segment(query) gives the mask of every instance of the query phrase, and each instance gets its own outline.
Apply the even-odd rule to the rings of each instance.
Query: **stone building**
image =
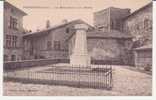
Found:
[[[147,45],[137,48],[136,47],[134,51],[135,57],[135,66],[138,67],[150,67],[151,69],[152,63],[152,45]]]
[[[136,42],[138,41],[140,44],[139,46],[139,44],[134,46],[134,47],[136,46],[137,47],[145,45],[152,44],[152,3],[150,3],[146,5],[141,8],[139,8],[139,9],[135,11],[131,14],[129,16],[125,17],[123,21],[124,23],[123,31],[128,33],[132,35],[133,37],[133,41]]]
[[[108,30],[106,31],[111,30],[120,30],[118,31],[122,30],[123,21],[122,19],[126,17],[128,15],[130,15],[130,9],[123,9],[112,7],[107,8],[105,9],[94,13],[94,24],[95,28],[96,28],[103,31]]]
[[[23,16],[27,15],[26,14],[26,13],[19,9],[7,2],[4,2],[4,36],[3,34],[4,38],[4,45],[3,43],[4,49],[4,60],[7,61],[12,61],[21,60],[23,55],[23,43],[22,36],[24,31],[23,26]]]
[[[94,13],[94,23],[95,29],[87,32],[87,48],[89,52],[89,56],[90,56],[92,61],[94,62],[95,61],[99,63],[104,63],[108,62],[109,63],[118,64],[113,62],[119,62],[119,64],[136,64],[137,62],[137,56],[133,54],[133,49],[138,48],[141,46],[149,44],[153,43],[152,42],[152,3],[150,3],[137,10],[132,13],[131,14],[130,9],[123,9],[111,7]],[[73,52],[73,48],[75,47],[76,34],[74,33],[70,39],[69,37],[69,44],[70,50],[69,48],[69,53],[71,56]],[[137,54],[139,54],[139,52],[143,53],[142,55],[147,52],[141,52],[141,50],[137,50]],[[148,50],[148,55],[152,55],[151,49],[149,52]],[[149,61],[145,63],[149,63],[150,66],[151,64],[150,60]],[[145,57],[145,59],[152,59],[152,57],[150,58]]]
[[[133,43],[132,50],[134,50],[134,55],[135,63],[134,61],[135,66],[141,66],[152,65],[152,21],[153,23],[152,18],[152,3],[150,3],[146,5],[135,11],[124,19],[124,24],[123,31],[132,35],[133,37]],[[150,44],[150,49],[149,47]],[[146,48],[148,47],[149,49]]]
[[[73,20],[75,21],[67,22],[67,21],[62,24],[55,26],[51,27],[47,27],[47,28],[43,30],[30,33],[28,33],[23,36],[24,42],[24,59],[58,59],[69,59],[68,50],[68,42],[66,41],[67,39],[70,35],[71,34],[75,32],[74,26],[77,24],[83,23],[88,25],[90,31],[93,27],[84,22],[85,21],[79,20]]]

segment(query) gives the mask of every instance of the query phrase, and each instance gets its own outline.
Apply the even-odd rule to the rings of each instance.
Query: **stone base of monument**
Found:
[[[70,58],[70,64],[71,66],[80,67],[89,67],[91,65],[91,61],[90,56],[86,55],[71,55]]]

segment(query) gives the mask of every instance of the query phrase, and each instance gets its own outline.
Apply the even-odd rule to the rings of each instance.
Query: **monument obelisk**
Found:
[[[76,24],[75,27],[76,32],[75,35],[76,35],[75,40],[75,44],[73,50],[74,48],[72,55],[70,57],[70,64],[73,65],[79,66],[79,65],[83,67],[88,67],[86,66],[90,65],[91,61],[90,62],[90,57],[88,53],[87,46],[87,37],[86,33],[88,29],[88,26],[85,24]]]

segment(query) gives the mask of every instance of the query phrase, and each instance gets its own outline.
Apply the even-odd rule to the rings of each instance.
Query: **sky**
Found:
[[[69,21],[77,19],[81,19],[83,20],[89,24],[93,25],[93,12],[95,12],[104,9],[108,7],[129,8],[131,9],[131,13],[132,12],[141,7],[152,1],[153,0],[6,0],[9,2],[20,9],[27,13],[28,15],[23,17],[23,27],[28,30],[36,31],[38,29],[44,29],[46,25],[46,21],[49,20],[50,20],[50,25],[52,26],[57,25],[62,23],[62,20],[66,19]]]

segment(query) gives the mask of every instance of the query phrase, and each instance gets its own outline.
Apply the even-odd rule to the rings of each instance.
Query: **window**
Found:
[[[32,44],[31,43],[30,50],[30,55],[33,55],[34,53],[34,49]]]
[[[3,57],[4,61],[8,61],[8,55],[4,55],[4,59]]]
[[[144,28],[147,29],[152,29],[152,21],[149,19],[145,19],[144,22]]]
[[[11,9],[11,13],[14,13],[14,9]]]
[[[48,41],[47,44],[47,50],[50,50],[51,48],[51,44],[52,46],[51,41]]]
[[[6,35],[6,47],[11,48],[9,47],[13,47],[16,48],[17,46],[17,36],[10,35]]]
[[[17,45],[17,36],[12,36],[12,47],[15,47],[16,49]]]
[[[138,24],[136,24],[136,29],[139,30],[140,30],[140,25]]]
[[[11,47],[11,35],[6,35],[6,47]]]
[[[145,19],[144,22],[144,29],[150,28],[149,27],[149,23],[150,23],[149,19]]]
[[[69,33],[69,28],[66,28],[66,33]]]
[[[104,27],[103,26],[99,26],[98,29],[100,31],[104,30]]]
[[[152,21],[150,19],[146,19],[145,21],[146,27],[145,25],[146,29],[152,29]]]
[[[99,27],[97,28],[99,29],[103,29],[105,27],[101,26]]]
[[[60,50],[61,49],[60,46],[60,41],[54,41],[54,49],[56,50]]]
[[[16,55],[11,55],[11,61],[15,61],[16,59]]]
[[[110,23],[110,28],[113,29],[117,30],[121,30],[122,26],[122,24],[120,20],[112,20]]]
[[[110,24],[111,29],[114,29],[115,28],[114,25],[115,24],[114,21],[111,21],[111,26]]]
[[[10,25],[9,25],[11,29],[13,29],[17,30],[18,28],[17,29],[18,22],[17,24],[17,19],[12,17],[11,15],[10,18]]]

